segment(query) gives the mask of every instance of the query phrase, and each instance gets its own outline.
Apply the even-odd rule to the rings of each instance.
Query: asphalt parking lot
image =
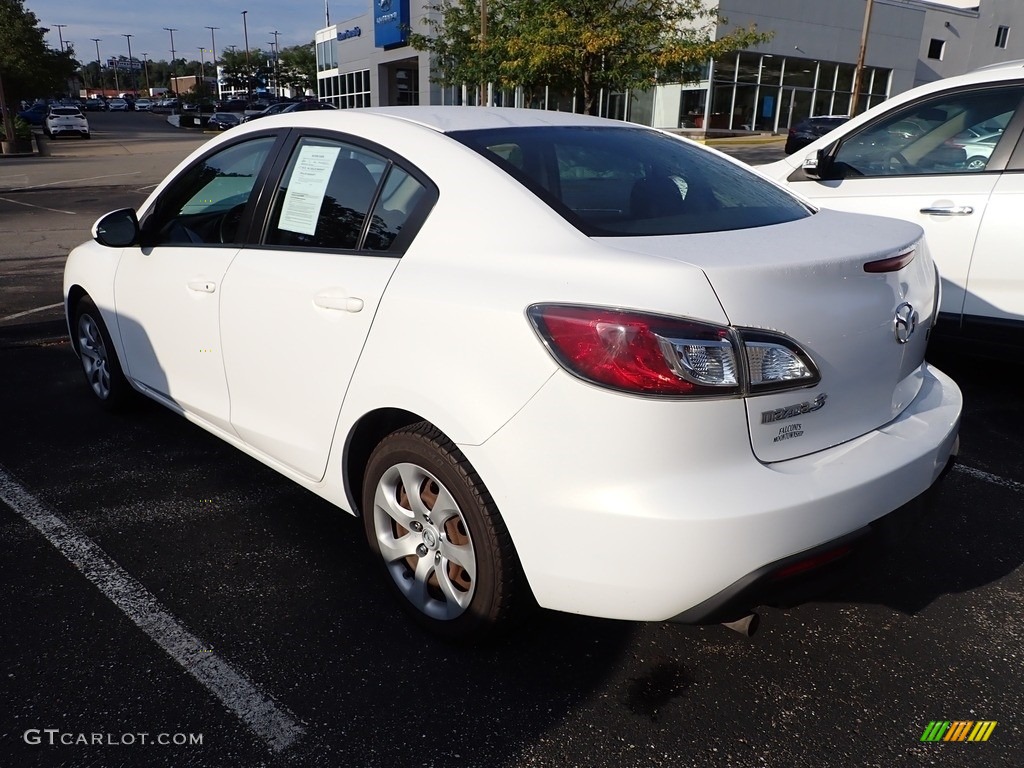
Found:
[[[39,168],[0,164],[0,352],[6,408],[0,445],[0,648],[3,655],[0,764],[15,766],[702,766],[1019,766],[1024,752],[1024,631],[1018,617],[1024,596],[1024,429],[1020,364],[981,361],[956,350],[936,349],[932,360],[957,380],[966,395],[959,468],[949,475],[933,508],[898,550],[877,554],[849,583],[821,599],[788,609],[765,608],[759,633],[749,640],[723,628],[613,622],[540,612],[521,630],[492,646],[467,650],[433,641],[406,622],[379,581],[356,521],[170,412],[146,403],[115,417],[96,408],[59,326],[59,310],[38,308],[60,301],[60,270],[68,245],[86,237],[93,218],[105,210],[141,202],[157,172],[138,160],[139,146],[160,141],[140,121],[141,139],[125,141],[130,154],[103,161],[114,174],[145,167],[126,184],[74,182],[87,157],[40,158],[61,183],[44,186],[3,181]],[[920,738],[931,721],[996,721],[989,741],[924,743]],[[728,152],[765,163],[778,145],[730,146]]]

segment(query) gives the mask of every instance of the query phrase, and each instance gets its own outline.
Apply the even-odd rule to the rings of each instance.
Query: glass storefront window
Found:
[[[750,53],[741,53],[739,57],[739,63],[737,71],[737,81],[744,83],[757,83],[759,78],[761,57],[760,54]]]
[[[788,59],[785,74],[785,85],[793,87],[813,88],[815,84],[816,62],[808,60],[800,60]]]
[[[837,66],[838,72],[836,81],[835,90],[848,93],[852,92],[854,72],[855,66],[851,64],[840,64]]]
[[[781,83],[783,58],[769,55],[765,55],[762,60],[761,75],[760,81],[762,85],[778,85]]]
[[[736,66],[736,55],[729,55],[719,60],[715,61],[714,74],[715,81],[726,81],[731,82],[735,80]]]

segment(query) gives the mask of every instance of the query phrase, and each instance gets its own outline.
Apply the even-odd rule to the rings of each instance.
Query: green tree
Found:
[[[13,125],[7,105],[17,104],[20,100],[66,92],[68,79],[72,77],[77,67],[72,51],[57,51],[46,45],[44,38],[49,29],[40,27],[36,15],[25,8],[22,0],[0,0],[0,99],[3,107],[5,135],[13,135]]]
[[[734,30],[713,40],[711,35],[717,25],[728,23],[701,0],[487,0],[487,38],[481,39],[479,0],[440,0],[427,7],[434,13],[426,18],[428,33],[410,33],[410,44],[417,49],[431,52],[441,73],[437,80],[447,85],[493,83],[500,88],[524,87],[530,90],[547,86],[578,94],[584,112],[597,113],[600,90],[617,91],[648,88],[659,83],[695,81],[706,60],[769,40],[772,34],[758,32],[755,27]]]
[[[309,91],[316,92],[316,60],[314,43],[303,45],[296,45],[281,49],[279,59],[279,79],[282,86],[294,89],[302,93]]]
[[[242,50],[233,50],[227,48],[221,51],[220,60],[223,71],[223,85],[234,90],[245,90],[250,91],[262,86],[270,79],[272,73],[267,66],[267,54],[260,49],[250,49],[247,62],[246,52]]]

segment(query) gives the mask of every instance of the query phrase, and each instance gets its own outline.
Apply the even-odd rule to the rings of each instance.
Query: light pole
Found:
[[[243,27],[245,48],[246,60],[246,84],[247,100],[251,102],[252,90],[252,76],[250,62],[250,55],[247,34],[247,10],[243,10],[241,13],[243,20]]]
[[[148,53],[144,52],[141,54],[144,58],[144,69],[146,85],[147,90],[152,94],[152,91],[148,71]]]
[[[205,47],[199,47],[201,64],[200,69],[200,77],[197,83],[196,90],[198,96],[197,107],[197,114],[201,116],[202,112],[202,107],[203,97],[205,90]]]
[[[103,84],[101,59],[100,54],[99,43],[102,40],[98,38],[92,38],[96,45],[97,61],[97,70],[99,90],[105,94],[105,89]]]
[[[173,34],[178,29],[172,28],[164,28],[164,30],[169,32],[170,36],[171,69],[171,78],[170,83],[172,92],[175,97],[178,95],[176,89],[177,81],[175,58],[175,52]]]
[[[211,55],[214,74],[217,81],[217,98],[220,99],[222,97],[220,83],[220,79],[217,70],[217,58],[214,32],[220,27],[206,26],[211,32]]]
[[[134,35],[122,33],[122,36],[126,37],[128,50],[128,64],[130,76],[130,83],[133,96],[137,96],[137,91],[134,70],[134,65],[130,43],[130,38]]]
[[[276,31],[270,32],[274,37],[274,41],[272,50],[274,51],[274,77],[276,96],[281,97],[281,91],[279,75],[279,44],[278,40],[280,32]]]

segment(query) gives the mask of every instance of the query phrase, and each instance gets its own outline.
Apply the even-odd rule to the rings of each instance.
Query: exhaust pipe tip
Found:
[[[752,637],[758,629],[760,621],[759,616],[752,612],[751,614],[731,622],[723,622],[722,626],[738,633],[748,638]]]

